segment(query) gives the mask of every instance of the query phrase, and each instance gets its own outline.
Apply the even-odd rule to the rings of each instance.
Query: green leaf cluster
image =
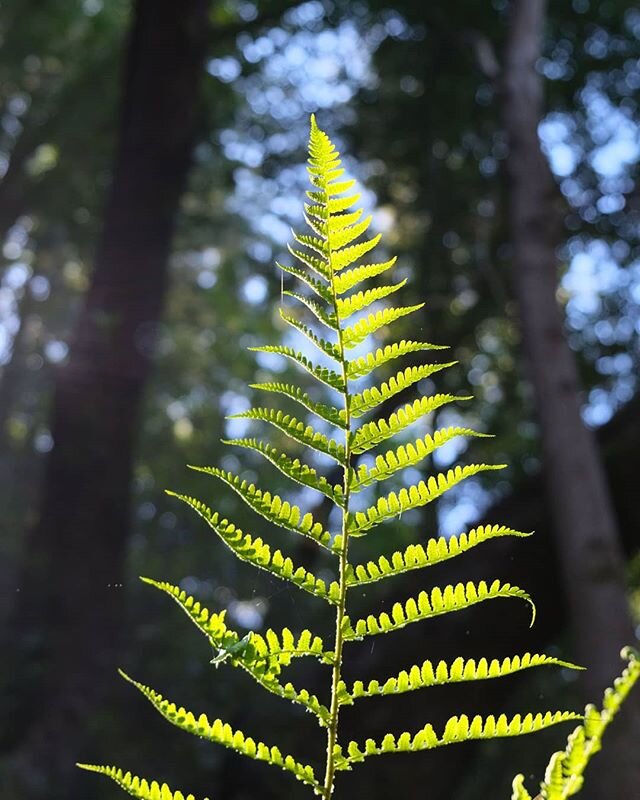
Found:
[[[270,693],[303,707],[326,733],[327,743],[322,772],[224,722],[182,707],[141,682],[123,675],[167,721],[187,732],[288,772],[325,800],[334,796],[336,775],[373,756],[399,752],[418,752],[470,740],[517,736],[583,717],[569,710],[481,717],[455,714],[438,730],[429,722],[415,732],[386,733],[381,740],[343,741],[340,730],[340,708],[377,695],[389,696],[438,685],[500,678],[522,670],[548,665],[576,668],[574,664],[541,654],[515,655],[500,662],[459,658],[446,662],[410,665],[395,676],[347,685],[343,678],[345,652],[349,643],[494,600],[520,599],[530,605],[532,625],[536,609],[526,590],[499,579],[432,587],[385,610],[351,620],[348,591],[455,558],[496,537],[529,535],[502,525],[482,526],[449,538],[432,538],[362,564],[354,561],[350,544],[407,511],[429,504],[469,478],[505,466],[498,464],[459,465],[411,484],[402,471],[416,467],[454,438],[485,435],[465,427],[440,428],[406,441],[410,428],[444,406],[470,398],[419,392],[424,379],[451,366],[453,362],[414,363],[385,380],[373,382],[372,375],[395,359],[440,349],[431,343],[405,340],[369,350],[369,340],[422,307],[386,304],[405,283],[361,286],[393,269],[394,259],[360,264],[378,245],[381,236],[368,234],[371,217],[362,218],[353,181],[345,178],[338,151],[312,117],[308,166],[311,185],[304,214],[311,233],[293,233],[296,246],[289,249],[297,264],[281,268],[302,283],[301,291],[286,291],[295,308],[281,309],[282,321],[317,350],[312,358],[291,344],[269,344],[252,349],[288,358],[318,384],[310,394],[298,385],[273,381],[254,386],[302,408],[303,420],[282,409],[256,407],[235,416],[276,428],[291,443],[294,453],[283,452],[270,441],[257,438],[232,439],[227,444],[258,452],[294,483],[316,491],[335,507],[336,526],[328,526],[283,497],[216,466],[192,467],[231,488],[258,516],[278,527],[311,540],[332,562],[332,578],[319,577],[258,535],[245,532],[202,501],[183,493],[170,493],[201,516],[219,539],[242,561],[264,570],[327,603],[335,618],[335,637],[329,645],[309,630],[253,631],[243,636],[227,624],[225,610],[210,611],[175,585],[145,578],[146,582],[174,600],[212,645],[212,664],[239,668]],[[569,796],[580,787],[580,775],[609,720],[637,676],[637,660],[632,656],[630,666],[607,698],[603,713],[588,709],[582,726],[574,733],[566,752],[554,757],[543,786],[544,797],[553,800]],[[286,679],[286,669],[297,658],[314,658],[327,669],[327,693],[322,699]],[[184,795],[124,774],[112,767],[85,767],[109,776],[133,796],[179,800]],[[337,484],[320,473],[312,460],[326,455],[337,464],[342,478]],[[358,457],[401,433],[406,440],[375,455],[371,463],[357,464]],[[367,495],[393,477],[405,484],[371,502]],[[516,800],[529,798],[519,776],[513,785]],[[326,403],[314,399],[322,386],[334,394]],[[410,388],[418,387],[418,398],[405,400]],[[353,507],[358,494],[364,498],[362,511]],[[307,411],[321,422],[307,422]]]

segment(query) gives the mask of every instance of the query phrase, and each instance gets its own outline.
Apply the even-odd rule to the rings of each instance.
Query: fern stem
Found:
[[[338,347],[340,356],[343,380],[343,392],[345,415],[345,450],[343,468],[343,486],[344,500],[341,512],[342,516],[341,534],[342,538],[339,556],[339,597],[336,610],[336,625],[334,659],[332,673],[330,715],[327,736],[326,767],[323,794],[324,800],[330,800],[333,794],[335,771],[335,749],[337,738],[340,706],[338,690],[341,677],[344,641],[343,622],[346,612],[348,549],[349,540],[348,531],[350,492],[351,483],[350,476],[351,446],[351,399],[349,391],[348,366],[343,340],[343,331],[338,309],[338,303],[333,270],[331,265],[331,294],[338,330]],[[330,233],[327,233],[328,253],[328,262],[332,265]]]

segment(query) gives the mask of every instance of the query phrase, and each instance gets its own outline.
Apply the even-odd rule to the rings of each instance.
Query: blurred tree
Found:
[[[124,559],[129,527],[132,460],[141,395],[149,367],[167,281],[167,266],[176,213],[197,131],[199,91],[208,36],[207,0],[190,0],[183,4],[139,0],[136,5],[123,79],[120,131],[114,170],[89,291],[71,341],[69,362],[58,370],[51,427],[53,446],[46,467],[39,519],[29,539],[29,551],[38,555],[28,560],[14,623],[24,642],[38,647],[26,655],[41,662],[40,698],[31,719],[21,721],[24,727],[3,779],[12,798],[66,797],[76,752],[84,735],[81,723],[92,712],[114,667],[121,625]]]
[[[518,302],[522,340],[539,416],[547,495],[564,578],[563,589],[568,598],[576,658],[588,668],[583,677],[585,699],[599,697],[618,671],[620,649],[635,639],[627,591],[624,565],[615,516],[595,439],[581,418],[581,389],[574,356],[565,338],[563,316],[557,301],[558,275],[557,252],[561,243],[561,222],[557,210],[557,187],[539,145],[538,128],[543,116],[543,82],[535,66],[539,60],[546,6],[544,0],[513,0],[502,75],[504,124],[507,135],[511,238],[513,249],[513,281]],[[596,775],[586,788],[593,798],[608,796],[616,800],[628,799],[640,784],[640,764],[635,743],[640,739],[640,698],[633,697],[599,764],[606,778],[599,787]]]

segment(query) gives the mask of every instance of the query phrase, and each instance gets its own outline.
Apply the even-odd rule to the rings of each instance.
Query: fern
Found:
[[[525,590],[500,580],[460,583],[423,591],[386,611],[351,621],[347,606],[349,590],[454,558],[496,537],[530,535],[502,525],[481,526],[451,538],[433,538],[363,564],[352,560],[352,539],[372,534],[373,528],[433,501],[475,474],[501,469],[503,465],[475,464],[457,466],[409,486],[382,493],[373,506],[360,510],[353,509],[353,496],[418,464],[455,437],[476,437],[485,435],[466,427],[444,428],[383,449],[369,465],[355,465],[356,457],[388,441],[443,406],[471,398],[446,394],[423,395],[398,402],[413,386],[455,362],[414,363],[381,382],[374,374],[400,358],[440,349],[436,344],[403,339],[359,354],[350,352],[423,305],[386,305],[406,281],[373,286],[362,285],[392,270],[396,260],[369,261],[381,236],[366,237],[372,217],[362,218],[351,180],[344,180],[338,152],[312,116],[308,168],[311,185],[304,214],[311,233],[293,233],[296,245],[288,248],[297,264],[281,266],[282,271],[300,282],[302,288],[285,292],[290,302],[281,312],[282,321],[312,344],[313,357],[286,343],[251,348],[285,357],[335,395],[322,403],[296,384],[273,381],[254,385],[255,389],[282,396],[321,420],[322,429],[285,411],[257,406],[234,417],[272,425],[295,446],[333,459],[342,476],[335,484],[304,460],[305,455],[284,453],[272,443],[255,437],[227,441],[228,445],[252,450],[275,465],[290,481],[317,491],[335,506],[341,526],[329,531],[307,511],[218,467],[193,467],[230,487],[253,511],[275,525],[310,539],[333,560],[333,579],[319,578],[261,537],[243,531],[200,500],[183,493],[168,493],[193,509],[240,560],[266,571],[323,601],[335,612],[335,636],[330,646],[307,630],[295,636],[289,629],[241,635],[227,625],[225,611],[210,611],[175,585],[143,579],[174,600],[208,640],[213,650],[212,664],[242,668],[262,689],[305,708],[326,733],[327,742],[322,774],[272,745],[257,741],[221,720],[190,712],[144,684],[121,673],[165,719],[185,731],[289,772],[324,800],[333,798],[336,775],[373,756],[399,752],[419,752],[464,741],[526,735],[582,716],[569,711],[480,717],[454,716],[438,731],[428,722],[417,732],[388,733],[379,741],[341,742],[340,709],[372,696],[399,694],[438,685],[500,678],[523,670],[549,665],[578,669],[575,665],[539,653],[491,661],[457,658],[450,663],[425,661],[379,681],[344,683],[345,648],[352,642],[486,602],[519,599],[530,605],[533,624],[536,606]],[[540,796],[546,800],[562,800],[579,790],[584,766],[598,746],[603,731],[639,673],[638,660],[632,654],[626,672],[606,698],[603,712],[588,708],[582,724],[570,738],[567,750],[553,757]],[[184,800],[184,795],[111,767],[79,765],[109,777],[130,794],[144,800]],[[297,658],[314,658],[327,668],[328,693],[324,701],[285,679],[286,668]],[[530,798],[519,775],[514,782],[514,800]],[[372,382],[356,391],[353,384],[366,378]],[[339,432],[333,439],[326,425]]]

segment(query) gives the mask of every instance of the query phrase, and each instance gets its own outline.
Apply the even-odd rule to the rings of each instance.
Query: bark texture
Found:
[[[634,642],[634,632],[626,595],[624,566],[615,515],[592,433],[583,424],[580,409],[580,384],[575,360],[565,338],[563,316],[556,299],[558,268],[556,251],[561,242],[556,186],[540,146],[537,129],[543,114],[543,85],[535,63],[540,56],[545,13],[545,0],[513,0],[506,48],[502,90],[504,123],[509,142],[508,169],[511,237],[514,263],[513,281],[519,310],[523,343],[539,416],[546,483],[546,498],[551,514],[577,658],[589,668],[583,684],[589,699],[597,698],[619,670],[618,652],[624,644]],[[633,796],[640,785],[640,760],[637,756],[637,742],[640,736],[640,698],[631,698],[624,725],[619,726],[606,751],[607,800],[619,800]],[[591,795],[605,800],[604,788]]]
[[[30,537],[30,570],[23,582],[18,616],[22,641],[28,643],[28,671],[41,680],[36,702],[24,713],[25,729],[12,731],[13,754],[5,761],[3,795],[18,800],[75,796],[73,762],[82,758],[86,726],[80,724],[96,707],[115,670],[122,615],[122,580],[129,523],[132,466],[141,396],[149,370],[166,288],[168,258],[178,207],[196,135],[199,95],[207,38],[208,0],[137,0],[124,71],[121,122],[115,165],[105,210],[103,231],[96,253],[92,283],[72,339],[69,364],[57,372],[51,426],[54,445],[46,467],[39,520]]]

